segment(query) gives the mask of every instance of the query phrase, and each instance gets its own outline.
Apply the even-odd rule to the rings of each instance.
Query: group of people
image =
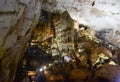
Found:
[[[39,74],[38,72],[34,78],[32,78],[31,76],[27,76],[20,82],[47,82],[46,79],[46,77],[44,73],[43,72],[39,72]]]

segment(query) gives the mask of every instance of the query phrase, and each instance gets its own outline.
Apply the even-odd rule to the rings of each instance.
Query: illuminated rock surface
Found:
[[[119,33],[120,27],[120,1],[118,0],[105,0],[107,1],[101,0],[73,0],[65,1],[67,0],[60,1],[62,0],[47,0],[47,2],[45,2],[45,0],[43,0],[44,2],[44,5],[42,7],[43,9],[53,12],[55,12],[59,10],[62,12],[64,11],[68,11],[68,12],[73,19],[77,21],[81,24],[83,24],[93,28],[94,30],[99,31],[104,31],[104,33],[101,33],[102,38],[103,38],[112,44],[118,46],[120,46],[119,42],[120,42],[119,36],[120,37]],[[93,3],[94,1],[94,5],[92,5]]]

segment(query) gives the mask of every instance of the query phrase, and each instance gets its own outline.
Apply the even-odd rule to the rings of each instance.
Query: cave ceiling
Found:
[[[55,12],[59,11],[61,13],[65,11],[67,11],[73,19],[77,21],[78,23],[83,24],[89,27],[91,27],[95,30],[97,35],[104,40],[112,44],[113,45],[120,47],[120,37],[119,39],[120,35],[120,21],[119,23],[120,19],[120,0],[42,0],[42,9],[50,12]]]

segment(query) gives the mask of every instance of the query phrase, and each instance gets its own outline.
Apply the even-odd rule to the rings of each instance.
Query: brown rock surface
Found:
[[[105,82],[105,80],[108,82],[119,82],[120,80],[120,67],[118,66],[106,65],[104,66],[99,70],[96,72],[95,77],[96,81],[99,82]]]
[[[89,78],[90,76],[90,72],[84,69],[73,69],[70,74],[70,79],[73,80],[79,80],[83,81]]]

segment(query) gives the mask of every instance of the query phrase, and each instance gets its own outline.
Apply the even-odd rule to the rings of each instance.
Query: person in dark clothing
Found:
[[[45,77],[44,73],[38,73],[40,74],[36,75],[35,80],[35,82],[46,82],[46,75]]]

